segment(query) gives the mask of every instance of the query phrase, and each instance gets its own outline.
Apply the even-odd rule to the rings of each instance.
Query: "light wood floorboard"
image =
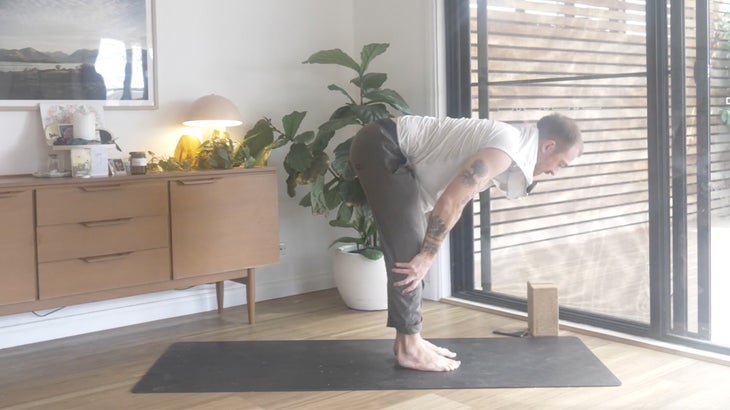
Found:
[[[133,394],[129,391],[170,344],[179,341],[271,340],[392,338],[393,332],[384,326],[385,312],[358,312],[346,309],[334,290],[330,290],[257,303],[257,322],[253,325],[247,324],[245,309],[241,307],[225,309],[221,315],[211,312],[170,319],[0,351],[0,408],[19,409],[352,409],[631,409],[730,409],[730,367],[584,335],[578,335],[585,343],[622,382],[621,387],[577,388],[373,391],[264,393],[169,394]],[[495,328],[525,326],[518,320],[444,303],[425,302],[425,337],[491,337]],[[561,335],[572,335],[566,331],[561,331]]]

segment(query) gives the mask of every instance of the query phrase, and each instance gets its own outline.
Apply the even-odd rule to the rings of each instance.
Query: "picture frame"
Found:
[[[109,167],[109,171],[111,176],[119,176],[128,174],[125,163],[122,159],[118,158],[110,158],[108,161]]]
[[[0,110],[32,110],[38,108],[39,103],[52,100],[73,102],[86,101],[103,104],[104,109],[157,109],[157,83],[155,25],[155,0],[57,0],[52,2],[22,1],[0,2]]]
[[[66,139],[70,140],[73,139],[73,125],[71,124],[58,124],[58,134],[59,132],[58,138]]]

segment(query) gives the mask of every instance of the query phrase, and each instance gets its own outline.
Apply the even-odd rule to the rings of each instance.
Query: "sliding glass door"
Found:
[[[677,337],[709,341],[714,344],[730,346],[730,320],[727,316],[730,284],[726,278],[730,267],[728,256],[730,217],[730,114],[730,1],[724,0],[675,1],[670,1],[668,14],[669,40],[669,65],[668,78],[670,86],[668,101],[670,138],[668,142],[669,186],[668,220],[671,225],[671,276],[665,286],[670,294],[671,315],[667,319],[667,333]]]
[[[730,346],[719,303],[730,291],[720,275],[730,269],[721,248],[728,245],[730,204],[730,124],[730,105],[724,106],[730,103],[730,44],[729,0],[693,1],[585,0],[581,1],[525,0],[503,1],[446,1],[449,60],[449,115],[483,117],[515,124],[534,122],[553,111],[575,118],[584,133],[584,156],[554,177],[541,178],[529,198],[512,202],[493,189],[476,197],[452,236],[453,289],[456,296],[524,310],[527,281],[557,284],[562,318],[656,338],[709,341]]]

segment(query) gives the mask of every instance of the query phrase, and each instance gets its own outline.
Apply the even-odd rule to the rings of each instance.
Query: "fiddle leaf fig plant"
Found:
[[[283,117],[284,130],[282,131],[276,128],[270,119],[264,118],[258,121],[251,130],[246,133],[242,142],[236,153],[236,159],[247,167],[261,167],[266,166],[272,150],[283,146],[294,141],[306,140],[315,134],[311,131],[307,131],[301,135],[295,135],[306,113],[295,111]]]
[[[358,235],[340,237],[331,244],[348,243],[356,244],[363,255],[371,259],[379,259],[382,255],[373,217],[367,205],[364,193],[349,158],[349,154],[352,138],[361,127],[378,120],[392,117],[391,111],[401,114],[410,114],[410,107],[396,91],[383,87],[388,74],[368,71],[371,62],[386,51],[390,44],[384,43],[365,44],[360,53],[360,62],[340,49],[322,50],[311,55],[303,64],[332,64],[354,71],[355,75],[347,86],[330,84],[328,89],[344,96],[345,100],[316,131],[297,132],[307,112],[295,111],[283,117],[283,129],[276,128],[270,119],[265,118],[257,123],[244,140],[244,146],[247,139],[261,138],[261,143],[270,144],[280,141],[291,144],[283,163],[287,176],[287,194],[294,198],[298,186],[308,186],[309,192],[300,200],[300,205],[311,208],[313,214],[328,216],[337,211],[329,224],[334,227],[353,229]],[[345,138],[332,149],[329,143],[336,139],[340,141],[339,134],[344,134]]]

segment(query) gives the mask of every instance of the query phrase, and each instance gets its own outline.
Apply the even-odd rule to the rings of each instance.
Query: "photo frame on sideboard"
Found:
[[[0,110],[34,110],[43,101],[91,101],[103,103],[104,109],[157,109],[157,97],[155,49],[155,0],[58,0],[53,2],[41,2],[29,1],[0,3]]]
[[[127,175],[128,173],[127,169],[123,160],[119,158],[108,158],[110,176],[114,176]]]

